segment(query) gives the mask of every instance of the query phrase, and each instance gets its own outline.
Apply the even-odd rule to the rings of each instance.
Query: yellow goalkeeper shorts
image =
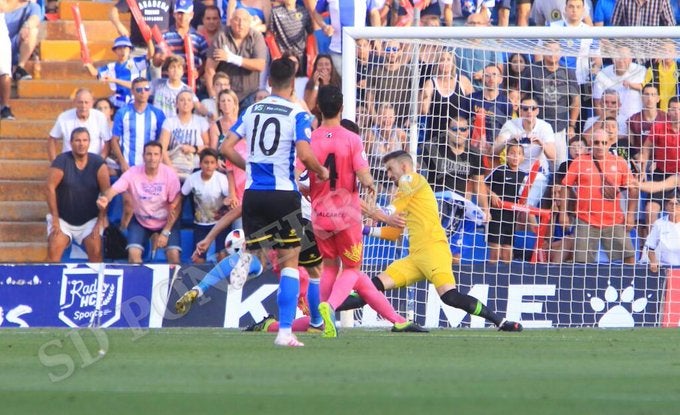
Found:
[[[386,268],[385,272],[395,283],[396,287],[403,287],[425,279],[431,282],[436,288],[446,284],[455,284],[455,280],[452,269],[452,255],[448,243],[444,242],[436,242],[424,249],[419,250],[401,259],[395,261]]]

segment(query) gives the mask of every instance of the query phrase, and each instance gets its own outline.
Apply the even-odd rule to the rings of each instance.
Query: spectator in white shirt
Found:
[[[518,168],[522,171],[528,173],[532,170],[534,163],[538,162],[541,168],[536,175],[527,199],[527,205],[538,206],[548,183],[547,176],[549,171],[554,171],[556,156],[555,138],[553,128],[545,121],[538,118],[539,108],[535,99],[527,95],[520,102],[520,117],[507,121],[503,126],[494,144],[493,149],[495,155],[500,155],[506,147],[508,142],[512,139],[516,139],[524,149],[524,160]]]
[[[648,253],[650,268],[653,272],[658,271],[659,265],[672,266],[676,266],[680,265],[680,201],[677,196],[677,192],[675,190],[667,197],[665,209],[669,216],[657,219],[654,223],[645,243],[645,247],[649,249]]]
[[[82,88],[76,91],[74,100],[75,108],[66,111],[60,114],[57,119],[54,126],[49,134],[48,143],[48,158],[51,163],[57,157],[57,141],[62,140],[62,148],[61,152],[66,152],[71,151],[70,139],[71,133],[76,127],[84,127],[88,130],[90,137],[90,144],[88,152],[96,154],[106,158],[110,150],[111,130],[109,126],[109,122],[103,113],[93,108],[94,102],[92,93],[87,89]]]
[[[619,57],[613,59],[614,63],[604,68],[597,75],[593,87],[593,96],[594,106],[598,109],[604,91],[608,89],[613,89],[619,92],[621,106],[620,113],[624,120],[628,119],[632,115],[640,111],[642,108],[641,89],[645,80],[646,68],[633,62],[630,48],[626,47],[619,47]]]

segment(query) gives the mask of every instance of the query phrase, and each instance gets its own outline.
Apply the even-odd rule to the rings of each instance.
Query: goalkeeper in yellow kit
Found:
[[[426,279],[434,285],[443,303],[491,321],[502,331],[522,331],[522,324],[503,319],[474,297],[458,292],[452,270],[452,256],[445,232],[441,225],[438,210],[438,206],[432,189],[425,178],[414,171],[413,161],[409,153],[401,150],[384,155],[383,162],[389,179],[398,185],[397,193],[389,206],[382,208],[364,209],[364,213],[376,221],[384,222],[388,226],[363,229],[364,233],[387,239],[396,239],[404,226],[408,228],[410,248],[409,255],[390,264],[385,271],[373,279],[373,283],[380,291],[407,286],[421,280]],[[349,300],[339,310],[362,306]]]

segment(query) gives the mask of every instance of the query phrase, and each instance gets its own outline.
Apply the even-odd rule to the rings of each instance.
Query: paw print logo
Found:
[[[648,297],[635,298],[635,291],[633,283],[620,292],[608,282],[608,286],[605,291],[604,295],[604,299],[588,294],[590,298],[590,305],[592,309],[597,312],[602,312],[607,309],[604,315],[598,320],[598,327],[609,328],[617,327],[620,328],[634,327],[635,322],[632,313],[638,313],[643,311],[646,307],[648,303]]]

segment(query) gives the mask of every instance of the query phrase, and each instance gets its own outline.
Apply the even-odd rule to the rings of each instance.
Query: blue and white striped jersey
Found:
[[[273,95],[248,107],[230,130],[240,137],[246,139],[248,151],[246,162],[246,189],[259,190],[298,190],[295,177],[296,142],[303,140],[309,142],[311,137],[311,115],[298,105],[280,97]]]
[[[119,142],[123,156],[128,163],[130,167],[143,164],[143,148],[144,144],[150,141],[158,140],[165,117],[161,110],[147,103],[146,109],[142,113],[138,113],[135,109],[133,103],[129,103],[118,110],[114,118],[112,137],[119,137]]]
[[[98,68],[99,77],[108,76],[116,79],[130,82],[139,77],[147,78],[147,62],[144,56],[132,57],[123,63],[112,62]],[[129,88],[120,85],[112,82],[109,83],[110,89],[114,92],[109,99],[112,104],[119,108],[132,100],[131,92]]]

